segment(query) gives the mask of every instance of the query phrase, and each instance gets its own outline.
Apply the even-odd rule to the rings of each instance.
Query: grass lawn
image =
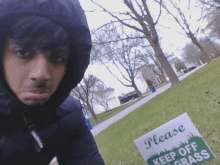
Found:
[[[193,122],[205,140],[211,148],[217,158],[220,153],[220,142],[218,138],[220,138],[220,81],[220,57],[183,80],[181,83],[169,89],[148,102],[136,110],[109,127],[95,137],[99,150],[106,164],[107,165],[144,165],[141,155],[134,145],[134,140],[185,112],[187,112]],[[220,165],[220,159],[218,158],[206,164],[215,165],[213,164]],[[217,143],[215,144],[211,143],[211,138],[217,138]],[[207,135],[210,131],[213,135]]]
[[[141,99],[137,99],[137,100],[131,102],[120,106],[113,109],[107,112],[104,112],[97,115],[97,117],[99,121],[99,123],[100,123],[116,114],[120,112],[126,108],[130,106],[140,100]],[[94,119],[95,118],[90,118],[90,119],[92,126],[98,125],[97,124]]]

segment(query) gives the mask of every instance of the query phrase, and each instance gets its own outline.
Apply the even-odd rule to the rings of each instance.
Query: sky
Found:
[[[168,53],[174,53],[175,57],[181,58],[181,50],[185,45],[186,43],[190,42],[190,39],[183,35],[179,34],[179,32],[183,33],[180,27],[173,21],[171,17],[166,16],[166,18],[161,18],[159,24],[156,28],[158,33],[160,37],[162,37],[161,41],[161,45],[164,51]],[[100,8],[89,0],[80,0],[82,8],[86,11],[86,15],[88,23],[90,30],[96,29],[114,19],[107,13],[103,12]],[[106,70],[104,66],[98,65],[90,65],[85,75],[92,74],[104,81],[107,87],[115,88],[116,95],[120,95],[122,93],[126,93],[134,90],[133,88],[129,88],[124,86]],[[114,12],[118,12],[129,11],[126,6],[126,5],[122,3],[118,0],[93,0],[103,6],[110,11]],[[190,26],[194,31],[199,26],[203,28],[208,24],[204,21],[199,24],[195,21],[199,16],[200,11],[192,8],[191,13],[193,15],[192,22],[194,26]],[[156,18],[159,12],[158,4],[151,2],[153,3],[149,3],[150,13],[151,11],[152,16]],[[187,12],[187,7],[185,3],[181,4]],[[116,76],[120,76],[117,70],[113,70]],[[196,0],[190,1],[196,3]],[[172,29],[168,29],[167,27],[172,27]],[[204,36],[201,33],[200,36]],[[87,12],[92,11],[94,12]]]

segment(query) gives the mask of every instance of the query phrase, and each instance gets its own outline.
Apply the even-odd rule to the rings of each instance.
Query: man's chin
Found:
[[[48,100],[44,99],[38,100],[28,99],[25,99],[21,100],[21,101],[28,106],[37,106],[42,105]]]

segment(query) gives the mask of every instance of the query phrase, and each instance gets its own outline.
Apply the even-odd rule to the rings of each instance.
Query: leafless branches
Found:
[[[114,24],[110,25],[112,26],[106,26],[106,28],[101,31],[95,37],[93,45],[92,57],[92,61],[96,61],[105,66],[108,71],[122,84],[127,87],[134,87],[136,91],[140,92],[137,87],[134,80],[137,74],[137,71],[140,65],[139,60],[138,62],[137,56],[139,52],[138,50],[139,46],[142,46],[143,41],[140,40],[146,40],[144,37],[144,39],[138,34],[131,34],[129,35],[125,33],[123,33],[123,27],[121,27],[121,32],[120,34]],[[121,78],[119,78],[118,74],[116,74],[112,71],[113,65],[120,75]],[[116,41],[114,40],[118,40],[118,42],[108,42],[111,41]],[[108,67],[111,63],[112,67]],[[102,44],[97,44],[97,43],[101,43]],[[129,38],[133,38],[132,40]]]
[[[112,13],[102,6],[97,3],[93,0],[91,0],[91,1],[102,9],[107,13],[110,15],[123,25],[143,34],[145,36],[149,43],[153,48],[155,54],[158,60],[159,60],[169,77],[172,85],[174,86],[174,85],[179,83],[179,81],[177,77],[169,63],[166,58],[160,46],[160,45],[157,32],[155,26],[158,22],[158,21],[161,16],[162,11],[160,5],[160,11],[157,18],[155,22],[154,21],[152,16],[149,10],[146,0],[133,0],[135,1],[128,0],[124,0],[120,1],[122,2],[127,6],[130,11],[129,13],[124,12],[123,16],[128,16],[135,24],[125,22],[120,16]],[[162,3],[162,0],[159,1]]]
[[[97,118],[95,113],[93,109],[93,97],[94,99],[93,91],[95,86],[100,80],[94,76],[93,75],[89,75],[88,78],[86,78],[84,77],[81,83],[71,91],[71,95],[81,101],[84,106],[85,109],[91,112],[92,115],[96,122],[98,122],[98,118]]]
[[[203,54],[207,62],[209,59],[207,53],[205,52],[203,48],[198,41],[196,37],[197,34],[200,29],[200,27],[198,27],[196,31],[193,33],[190,27],[189,19],[191,19],[191,15],[187,18],[185,13],[183,12],[181,8],[180,2],[179,0],[179,5],[177,4],[177,0],[169,0],[165,2],[160,2],[161,6],[165,9],[170,16],[172,16],[175,21],[181,28],[184,31],[188,38],[190,38],[193,44],[195,44],[198,48]],[[188,10],[190,10],[190,6],[191,1],[189,0],[188,3]],[[173,11],[170,9],[175,9],[177,15],[170,11]],[[157,1],[159,4],[159,1],[158,0],[154,0]],[[171,7],[173,8],[169,7],[167,6],[173,6]],[[169,1],[169,5],[168,4]]]

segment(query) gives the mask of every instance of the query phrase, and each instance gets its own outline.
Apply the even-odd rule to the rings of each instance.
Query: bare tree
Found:
[[[207,37],[199,38],[199,43],[203,46],[205,51],[206,51],[209,56],[211,55],[215,57],[219,56],[220,54],[220,44],[216,42],[210,38],[206,36]]]
[[[183,48],[182,52],[182,56],[184,59],[186,61],[190,63],[194,63],[195,65],[199,65],[200,63],[200,59],[202,62],[202,54],[198,49],[193,43],[189,43]]]
[[[206,30],[210,31],[209,32],[208,34],[211,38],[215,38],[220,39],[220,10],[210,10],[208,14],[207,15],[206,19],[208,22],[208,24],[204,30],[201,31],[205,34],[206,34]]]
[[[164,69],[157,58],[156,58],[154,53],[152,49],[150,48],[144,48],[144,51],[143,52],[138,54],[138,59],[143,62],[143,64],[147,66],[152,72],[162,78],[164,82],[168,82],[167,81],[164,75]],[[168,59],[173,56],[175,55],[171,54],[165,54],[166,58]]]
[[[114,89],[112,88],[108,88],[102,83],[103,84],[99,84],[96,86],[96,90],[94,92],[95,97],[94,98],[94,103],[101,105],[103,108],[104,106],[105,111],[107,112],[109,109],[109,103],[108,105],[109,100],[111,100],[113,92],[114,92]]]
[[[142,98],[142,94],[139,90],[135,82],[135,78],[137,74],[138,69],[140,65],[140,63],[137,58],[137,56],[139,52],[140,47],[139,47],[141,43],[144,43],[138,38],[134,39],[120,40],[120,38],[125,36],[134,38],[138,35],[136,34],[132,34],[128,35],[125,33],[123,33],[123,27],[121,33],[119,33],[117,29],[114,25],[115,24],[110,24],[96,34],[94,41],[92,53],[92,58],[91,56],[92,61],[98,62],[106,67],[109,72],[122,84],[127,87],[133,87],[140,98],[141,96]],[[115,75],[114,71],[112,71],[111,67],[108,66],[108,64],[112,64],[115,68],[121,74],[121,78]],[[117,39],[119,41],[117,42],[109,42],[107,41],[112,41]],[[102,44],[97,44],[97,43],[101,43]],[[123,79],[124,81],[121,80]]]
[[[199,0],[200,2],[208,6],[208,7],[214,9],[212,8],[216,9],[220,9],[220,1],[218,0]]]
[[[204,63],[206,62],[205,59],[203,55],[193,43],[188,43],[183,49],[182,55],[184,59],[188,62],[193,63],[197,65],[200,65],[200,60]],[[211,39],[206,37],[202,38],[199,38],[198,40],[200,44],[204,47],[204,49],[207,53],[209,55],[216,57],[220,55],[220,44],[214,41],[211,41]]]
[[[178,72],[183,69],[187,69],[183,61],[179,59],[175,62],[175,67],[177,72]]]
[[[84,108],[89,111],[92,115],[94,119],[97,123],[99,122],[97,117],[94,111],[93,107],[94,91],[93,93],[95,85],[100,81],[99,79],[92,75],[89,75],[88,78],[83,78],[83,79],[80,84],[71,91],[71,95],[74,97],[75,97],[82,102]]]
[[[125,4],[128,8],[131,11],[122,13],[121,12],[117,14],[109,11],[105,8],[92,0],[91,1],[97,5],[114,18],[123,25],[136,31],[141,33],[145,36],[149,43],[152,47],[154,51],[155,55],[165,70],[171,82],[172,86],[173,86],[179,83],[179,80],[168,61],[165,56],[164,53],[161,48],[159,41],[158,35],[155,27],[161,15],[161,9],[160,11],[157,18],[155,20],[153,19],[149,10],[148,5],[146,0],[134,0],[136,1],[128,0],[122,0],[121,2]],[[137,24],[132,24],[121,17],[128,17],[130,21],[131,20],[135,22]]]
[[[207,53],[206,53],[201,45],[198,41],[196,37],[200,29],[200,27],[199,26],[195,32],[194,33],[191,29],[191,24],[190,24],[193,11],[191,9],[192,5],[190,0],[188,1],[183,1],[185,2],[184,3],[188,2],[187,6],[188,6],[187,14],[182,8],[181,2],[182,3],[183,3],[182,1],[176,0],[166,0],[166,2],[162,0],[154,0],[156,1],[160,4],[175,21],[181,28],[184,32],[187,37],[191,39],[192,43],[196,45],[203,55],[207,62],[209,61],[209,57]],[[200,15],[202,15],[197,21],[197,22],[201,20],[203,17],[203,13]]]

